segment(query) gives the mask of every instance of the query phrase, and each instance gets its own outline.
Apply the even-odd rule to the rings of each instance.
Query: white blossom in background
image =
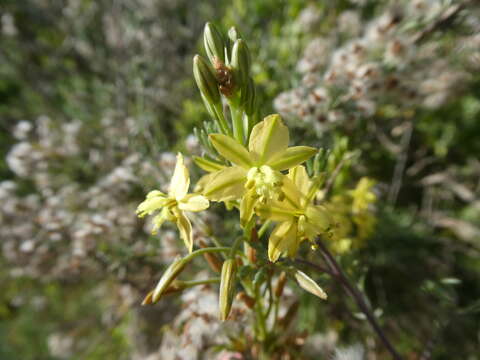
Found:
[[[305,126],[312,126],[320,134],[333,126],[344,126],[356,119],[372,116],[385,105],[394,106],[400,110],[410,110],[415,107],[437,109],[462,94],[471,77],[467,67],[458,65],[463,63],[474,67],[480,57],[478,48],[474,44],[478,42],[479,12],[462,13],[458,16],[472,35],[464,38],[459,50],[453,52],[451,43],[433,36],[418,43],[414,41],[416,34],[440,18],[449,5],[441,0],[407,1],[398,2],[366,23],[354,10],[347,10],[338,16],[337,25],[330,34],[312,39],[305,49],[303,56],[297,63],[297,70],[301,77],[299,85],[278,95],[274,102],[274,108],[294,124],[300,120]]]
[[[361,345],[357,344],[358,345],[355,345],[343,348],[338,348],[335,350],[335,354],[332,360],[365,360],[364,349]]]

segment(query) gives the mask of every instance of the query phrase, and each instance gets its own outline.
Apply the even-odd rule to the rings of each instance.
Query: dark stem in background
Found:
[[[362,294],[355,285],[351,283],[338,263],[323,242],[317,239],[317,243],[329,269],[326,271],[322,267],[307,261],[299,261],[302,263],[323,272],[327,273],[340,282],[346,291],[350,294],[357,304],[360,309],[365,315],[367,319],[387,349],[395,360],[403,360],[403,359],[388,339],[378,323],[370,308],[367,304]]]

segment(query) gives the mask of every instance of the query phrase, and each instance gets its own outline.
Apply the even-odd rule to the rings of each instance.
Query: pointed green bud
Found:
[[[157,302],[160,298],[166,291],[172,283],[183,270],[186,266],[187,262],[179,256],[177,256],[174,261],[166,270],[159,281],[150,298],[149,301],[153,303]]]
[[[246,44],[242,39],[238,39],[233,46],[231,60],[230,64],[235,73],[237,80],[243,91],[247,87],[250,70],[251,59],[249,50]]]
[[[194,75],[197,85],[205,100],[207,102],[214,108],[216,104],[220,104],[220,95],[217,81],[213,72],[210,67],[204,59],[198,55],[196,55],[193,60],[193,69]]]
[[[231,41],[234,42],[241,38],[241,36],[237,28],[233,26],[228,30],[228,36]]]
[[[226,60],[227,65],[229,65],[231,61],[232,48],[232,44],[237,40],[241,38],[240,34],[236,28],[232,26],[229,30],[228,32],[228,36],[226,42],[226,53],[227,59]]]
[[[245,87],[242,88],[241,101],[241,103],[244,108],[246,114],[248,115],[252,115],[255,110],[255,94],[256,96],[255,90],[255,86],[252,78],[248,77],[247,83]]]
[[[234,296],[235,286],[236,264],[236,260],[231,258],[226,260],[225,260],[222,267],[220,285],[219,302],[220,318],[223,322],[227,319],[230,312]]]
[[[216,63],[215,58],[222,61],[224,64],[225,60],[225,43],[221,34],[215,26],[211,23],[207,22],[204,29],[204,44],[206,51],[208,57],[212,65]]]
[[[304,273],[298,270],[296,270],[295,275],[295,277],[299,285],[305,290],[315,295],[324,300],[326,300],[327,299],[327,295],[319,285],[312,279]]]
[[[147,305],[151,305],[153,303],[152,300],[153,295],[153,291],[154,290],[150,291],[144,299],[141,304],[143,306]]]

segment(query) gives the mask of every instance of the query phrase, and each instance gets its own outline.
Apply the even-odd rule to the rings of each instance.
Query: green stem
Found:
[[[218,283],[220,282],[220,278],[211,278],[209,279],[199,280],[187,281],[183,281],[182,284],[183,286],[188,287],[192,287],[194,286],[207,284]]]
[[[232,135],[232,131],[228,125],[223,112],[223,107],[222,103],[219,104],[214,106],[213,110],[214,110],[217,116],[221,130],[224,134],[226,134],[230,136]]]
[[[231,248],[229,255],[230,258],[232,258],[237,250],[239,246],[243,240],[243,236],[242,238],[241,236],[236,238]]]
[[[216,236],[211,235],[210,237],[212,241],[215,245],[215,246],[219,247],[223,247],[223,243],[222,245],[221,243]]]
[[[270,220],[267,220],[261,227],[258,232],[258,237],[261,238],[264,234],[268,228],[270,226],[271,222]]]
[[[194,258],[198,256],[202,255],[206,253],[227,252],[231,251],[231,247],[208,247],[210,248],[205,248],[199,249],[193,252],[182,259],[183,261],[188,262],[189,262]]]
[[[259,282],[254,285],[254,293],[256,301],[255,302],[255,307],[256,319],[258,331],[258,339],[263,342],[266,339],[267,335],[266,321],[265,314],[263,310],[263,306],[262,299],[263,298],[260,293],[260,289],[261,283]]]
[[[267,320],[270,315],[274,301],[274,298],[272,284],[272,278],[273,277],[269,276],[268,283],[269,299],[269,303],[266,314],[266,318]]]
[[[232,119],[233,131],[235,139],[241,144],[244,145],[244,131],[243,116],[243,112],[242,110],[231,105],[230,106],[231,113]]]

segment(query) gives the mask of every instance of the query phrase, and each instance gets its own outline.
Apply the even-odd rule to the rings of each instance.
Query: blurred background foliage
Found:
[[[198,155],[199,148],[191,130],[208,117],[194,83],[191,69],[193,56],[201,47],[201,30],[209,20],[226,30],[234,24],[249,44],[262,115],[279,111],[292,128],[294,142],[334,150],[341,143],[357,155],[340,169],[332,193],[354,188],[362,175],[376,180],[375,230],[369,238],[337,255],[350,277],[362,288],[387,334],[406,359],[479,359],[480,339],[480,141],[480,8],[472,1],[355,1],[257,0],[252,1],[124,0],[112,1],[3,0],[0,6],[0,227],[1,244],[0,271],[0,359],[132,359],[207,358],[216,340],[205,340],[211,328],[194,323],[187,332],[185,324],[200,313],[174,299],[150,309],[140,309],[139,304],[164,267],[181,249],[174,233],[168,228],[155,237],[149,235],[149,225],[135,218],[135,208],[147,190],[166,183],[175,161],[171,150]],[[297,293],[301,305],[294,329],[309,333],[304,358],[329,358],[339,348],[361,343],[367,358],[388,358],[365,319],[341,288],[323,275],[314,275],[330,295],[325,304],[308,295]],[[218,208],[201,218],[225,238],[236,232]],[[302,256],[320,264],[320,255],[304,248]],[[190,353],[175,354],[178,347],[189,347]],[[228,331],[216,324],[214,334]]]

